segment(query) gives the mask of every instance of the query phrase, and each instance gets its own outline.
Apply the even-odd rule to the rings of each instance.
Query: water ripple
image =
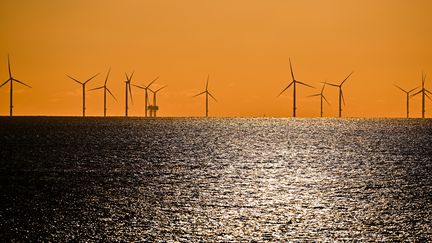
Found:
[[[20,241],[172,241],[179,242],[202,241],[317,241],[347,240],[376,241],[432,241],[432,138],[431,120],[379,119],[238,119],[231,118],[209,119],[177,118],[173,119],[73,118],[23,118],[0,118],[0,176],[3,207],[0,211],[1,239]]]

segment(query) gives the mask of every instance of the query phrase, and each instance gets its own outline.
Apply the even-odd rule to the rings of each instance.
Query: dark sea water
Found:
[[[283,241],[330,241],[334,240],[387,241],[432,241],[432,121],[415,119],[239,119],[235,118],[207,119],[177,118],[170,119],[104,118],[19,117],[11,119],[3,117],[0,121],[0,182],[1,200],[0,217],[0,241],[166,241],[170,242]]]

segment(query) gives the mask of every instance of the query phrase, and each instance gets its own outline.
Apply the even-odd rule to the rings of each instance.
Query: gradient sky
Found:
[[[292,115],[292,89],[278,98],[278,94],[291,80],[288,61],[291,57],[296,78],[318,88],[298,87],[298,117],[319,117],[319,97],[306,97],[319,91],[322,81],[339,82],[354,70],[344,89],[346,101],[344,116],[355,117],[405,117],[405,95],[392,85],[396,83],[407,89],[420,85],[422,71],[427,72],[426,88],[432,89],[432,1],[428,0],[321,0],[124,0],[79,0],[69,1],[47,0],[0,0],[0,80],[7,80],[7,54],[11,56],[12,70],[14,77],[31,85],[32,89],[16,85],[14,115],[81,115],[81,87],[67,77],[66,73],[78,79],[86,79],[99,72],[99,76],[88,84],[88,89],[102,85],[108,67],[112,68],[108,86],[119,101],[108,99],[108,115],[124,115],[124,72],[136,71],[132,83],[145,84],[160,75],[155,88],[168,85],[158,96],[159,116],[203,116],[205,109],[205,97],[190,97],[204,90],[206,77],[210,75],[209,89],[219,102],[210,102],[210,116],[265,116],[288,117]],[[87,115],[103,115],[103,92],[87,92]],[[327,87],[325,94],[331,105],[325,107],[325,116],[337,116],[337,88]],[[130,116],[143,116],[144,93],[140,90],[133,89],[134,104],[130,108]],[[4,86],[0,90],[0,115],[9,115],[9,88]],[[411,100],[411,115],[420,117],[420,96]],[[432,102],[427,101],[426,115],[432,118]]]

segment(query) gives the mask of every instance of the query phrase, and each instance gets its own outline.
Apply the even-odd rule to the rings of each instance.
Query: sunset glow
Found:
[[[405,95],[394,84],[408,90],[421,85],[422,72],[426,73],[425,89],[432,90],[432,1],[426,0],[405,1],[401,0],[327,1],[237,0],[188,0],[184,1],[168,0],[86,1],[82,0],[70,1],[46,0],[42,1],[0,1],[0,85],[8,79],[7,55],[10,55],[13,76],[31,86],[30,88],[14,84],[14,115],[82,116],[82,88],[65,75],[84,81],[97,73],[101,73],[85,86],[87,90],[103,86],[107,71],[111,68],[108,85],[117,100],[107,98],[107,116],[123,116],[125,111],[125,73],[134,73],[132,84],[145,86],[160,75],[151,88],[157,89],[167,85],[157,96],[158,116],[205,116],[205,96],[191,97],[204,90],[208,74],[210,78],[209,88],[218,101],[209,103],[209,116],[259,116],[292,117],[292,90],[276,97],[291,81],[289,58],[291,59],[296,79],[316,87],[297,86],[297,117],[318,117],[320,113],[320,97],[306,97],[320,92],[323,81],[339,84],[352,70],[353,74],[344,85],[345,106],[343,110],[343,117],[405,117]],[[103,116],[103,92],[86,92],[86,116]],[[324,93],[331,105],[325,104],[324,117],[338,117],[338,88],[327,86]],[[129,104],[129,116],[144,116],[144,91],[132,86],[133,104]],[[0,90],[0,115],[9,115],[9,86],[5,85]],[[410,99],[410,113],[412,117],[421,117],[421,96]],[[432,102],[426,99],[426,117],[432,117]]]

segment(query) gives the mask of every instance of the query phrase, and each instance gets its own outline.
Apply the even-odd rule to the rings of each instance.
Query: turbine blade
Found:
[[[100,74],[101,73],[98,73],[96,74],[84,82],[84,84],[85,84]]]
[[[315,94],[307,96],[308,97],[312,97],[321,96],[320,92],[319,94]]]
[[[326,103],[330,105],[329,101],[328,101],[324,95],[322,95],[322,97],[326,102]]]
[[[108,92],[115,100],[117,103],[117,100],[110,90],[107,88],[106,89]]]
[[[428,99],[432,101],[431,97],[426,93],[425,94],[425,95]]]
[[[149,88],[151,84],[152,84],[157,80],[159,79],[159,76],[157,77],[149,83],[146,87],[147,88]]]
[[[295,79],[293,71],[291,61],[289,57],[290,70],[293,82]]]
[[[133,71],[129,79],[129,81],[131,81],[134,74],[134,71]]]
[[[208,75],[206,85],[206,92],[208,89],[209,75],[208,73]]]
[[[321,91],[321,95],[322,94],[327,83],[327,82],[326,80],[323,84]]]
[[[305,83],[300,81],[295,81],[298,83],[305,86],[312,88],[314,88],[314,87]]]
[[[206,91],[204,91],[200,93],[193,96],[191,97],[195,97],[206,93]]]
[[[8,53],[8,67],[10,78],[12,78],[11,70],[10,63],[10,58]]]
[[[291,86],[294,82],[293,80],[289,85],[278,94],[278,97]]]
[[[402,91],[406,93],[410,93],[397,85],[395,83],[394,86],[398,88]]]
[[[32,87],[28,85],[23,82],[16,79],[12,79],[12,80],[21,84],[30,88],[32,88]]]
[[[106,86],[100,86],[102,87],[93,88],[88,90],[88,91],[92,91],[101,89],[105,87]]]
[[[11,79],[9,79],[6,81],[1,85],[0,84],[0,88],[9,82]]]
[[[112,68],[109,68],[106,78],[104,83],[106,87],[106,85],[110,72],[110,69]]]
[[[127,73],[125,71],[126,80],[129,81],[129,78]]]
[[[423,90],[419,90],[419,91],[411,95],[411,97],[415,96],[421,93]]]
[[[348,78],[353,74],[353,70],[342,82],[340,85],[341,86],[345,83]]]
[[[328,85],[336,87],[338,87],[340,86],[335,84],[329,83],[326,84]]]
[[[216,98],[209,92],[207,92],[211,98],[212,98],[217,102]]]
[[[415,87],[417,88],[414,88],[407,92],[410,93],[420,87]]]
[[[168,86],[166,85],[160,88],[153,92],[155,93],[159,92],[161,90],[166,87]]]
[[[145,90],[146,88],[138,85],[132,84],[131,85],[138,88],[143,89]]]
[[[425,89],[425,92],[431,94],[432,96],[432,93],[428,90]]]
[[[72,77],[68,75],[66,76],[78,83],[82,85],[83,83]]]

